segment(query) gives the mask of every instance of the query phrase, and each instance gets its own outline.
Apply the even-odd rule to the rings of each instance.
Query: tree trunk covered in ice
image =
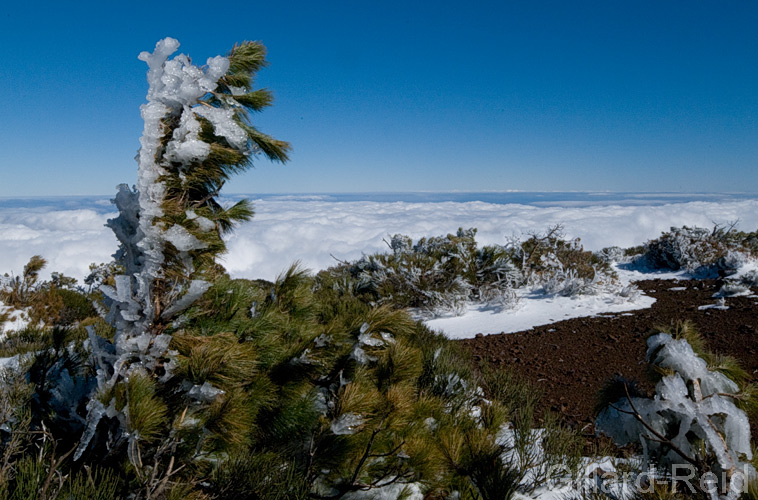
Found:
[[[171,358],[168,348],[177,317],[210,287],[211,283],[223,270],[214,260],[225,248],[222,236],[240,222],[249,220],[254,213],[247,199],[226,207],[216,199],[228,177],[252,166],[252,160],[259,152],[272,161],[286,162],[289,145],[263,134],[250,124],[248,113],[260,111],[271,104],[272,96],[266,89],[253,90],[253,75],[265,64],[265,48],[254,41],[234,46],[228,57],[217,56],[209,59],[204,67],[193,66],[188,56],[182,54],[170,59],[179,46],[178,40],[167,38],[158,42],[153,53],[143,52],[138,57],[149,66],[147,102],[141,108],[144,126],[138,160],[138,176],[135,188],[121,185],[114,201],[120,216],[107,221],[121,243],[115,257],[124,274],[115,277],[115,287],[101,286],[110,309],[107,317],[116,330],[112,345],[90,334],[94,357],[98,367],[98,395],[90,402],[88,428],[76,455],[85,450],[102,415],[118,416],[126,434],[139,435],[129,428],[128,417],[109,395],[114,386],[135,373],[164,381],[171,377]]]

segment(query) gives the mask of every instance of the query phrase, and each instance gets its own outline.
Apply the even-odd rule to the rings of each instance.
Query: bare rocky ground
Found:
[[[648,378],[645,357],[647,336],[684,319],[692,321],[705,340],[708,350],[736,357],[754,380],[758,382],[758,297],[734,297],[726,299],[727,310],[711,309],[700,310],[700,306],[715,303],[712,295],[721,288],[719,280],[645,280],[636,283],[643,293],[657,299],[650,309],[567,320],[512,334],[486,334],[460,341],[478,361],[485,361],[497,367],[506,367],[520,374],[543,392],[538,412],[552,411],[561,415],[565,423],[580,430],[590,441],[594,435],[593,425],[597,395],[606,382],[616,376],[638,381],[643,390],[652,392],[653,385]],[[758,421],[751,421],[753,441],[758,437]]]

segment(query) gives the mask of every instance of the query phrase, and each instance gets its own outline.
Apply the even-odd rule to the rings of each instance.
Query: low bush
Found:
[[[731,275],[747,257],[758,255],[758,232],[747,233],[736,230],[733,224],[728,226],[716,225],[710,230],[699,227],[672,227],[669,232],[664,233],[658,238],[647,242],[643,247],[643,252],[637,258],[637,262],[651,267],[675,270],[684,270],[690,273],[701,275]]]
[[[505,245],[489,245],[479,248],[475,240],[476,229],[458,230],[456,234],[422,239],[415,243],[408,236],[394,235],[388,243],[391,252],[368,255],[355,262],[345,262],[328,270],[337,279],[357,279],[356,291],[375,303],[410,309],[420,318],[463,313],[467,305],[474,304],[494,308],[511,308],[518,302],[518,291],[525,287],[536,288],[547,294],[572,295],[605,293],[620,294],[621,289],[609,261],[583,249],[578,239],[566,240],[559,225],[541,234],[535,234],[524,240],[514,239]]]

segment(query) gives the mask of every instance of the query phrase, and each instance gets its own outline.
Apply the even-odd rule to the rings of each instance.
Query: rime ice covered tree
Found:
[[[98,368],[98,389],[100,396],[90,402],[87,430],[77,453],[81,454],[87,446],[102,415],[117,416],[124,422],[123,409],[107,397],[116,385],[134,373],[163,380],[171,377],[171,363],[167,354],[172,325],[180,314],[205,292],[220,271],[214,259],[226,249],[222,237],[240,222],[250,219],[254,211],[246,199],[226,208],[217,198],[224,184],[231,176],[252,166],[252,160],[260,155],[277,162],[286,162],[289,145],[260,132],[249,122],[250,115],[271,105],[273,95],[266,89],[253,89],[254,74],[265,65],[265,47],[258,42],[246,42],[235,46],[228,55],[209,58],[203,67],[194,66],[185,54],[170,58],[180,45],[176,39],[167,38],[158,42],[153,53],[143,52],[138,57],[149,66],[147,102],[141,108],[144,127],[138,159],[138,179],[134,189],[122,184],[114,200],[120,215],[108,222],[121,244],[115,258],[125,272],[115,277],[115,286],[101,286],[109,311],[107,317],[116,330],[112,345],[91,334],[91,341]]]

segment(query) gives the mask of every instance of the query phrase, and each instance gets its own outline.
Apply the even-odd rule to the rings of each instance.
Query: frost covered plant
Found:
[[[681,269],[691,273],[706,275],[718,273],[730,275],[742,265],[748,257],[756,255],[758,251],[758,235],[735,230],[736,223],[725,225],[715,225],[713,229],[683,226],[679,228],[673,227],[658,238],[648,242],[644,245],[642,253],[636,261],[655,268],[663,268],[675,270]]]
[[[672,477],[681,479],[685,470],[690,491],[705,494],[712,498],[738,498],[750,477],[756,474],[750,463],[752,456],[748,417],[736,404],[742,397],[739,385],[721,372],[711,370],[704,359],[698,356],[685,338],[676,338],[666,333],[660,333],[648,339],[647,360],[654,368],[664,374],[656,387],[656,396],[651,399],[635,396],[625,387],[625,395],[601,411],[596,421],[596,428],[622,446],[638,442],[642,446],[645,466],[656,465]]]
[[[2,322],[15,319],[15,329],[21,330],[26,326],[42,331],[58,326],[72,326],[80,321],[98,315],[93,307],[89,296],[76,287],[76,280],[53,271],[51,280],[40,280],[38,276],[47,263],[40,255],[34,255],[24,267],[22,274],[18,276],[6,275],[0,279],[0,332],[4,331]]]
[[[515,289],[521,281],[521,274],[511,261],[504,247],[495,245],[478,248],[475,238],[476,229],[461,229],[454,234],[426,238],[422,238],[414,244],[410,237],[395,234],[388,243],[392,253],[382,253],[366,256],[353,263],[345,263],[330,270],[333,274],[346,273],[358,280],[358,293],[370,294],[377,303],[413,309],[421,316],[433,316],[462,313],[468,303],[472,302],[497,307],[508,307],[516,303]]]
[[[415,244],[408,236],[394,235],[387,244],[393,252],[370,255],[352,263],[344,263],[329,270],[334,274],[347,273],[358,281],[357,292],[369,294],[376,303],[411,309],[417,317],[431,317],[463,313],[470,304],[497,309],[514,307],[518,301],[518,290],[526,286],[541,289],[544,293],[568,296],[604,293],[614,295],[621,300],[634,296],[634,290],[621,287],[608,262],[588,251],[584,250],[578,239],[566,240],[559,225],[541,234],[534,234],[525,240],[514,238],[505,245],[489,245],[479,248],[475,239],[476,229],[460,229],[454,234],[419,239]]]
[[[668,233],[664,233],[657,239],[647,243],[645,257],[653,266],[676,270],[683,269],[689,272],[693,272],[713,264],[721,257],[727,253],[725,244],[713,238],[710,230],[704,228],[684,226],[680,228],[672,227]]]
[[[289,145],[263,134],[249,123],[249,113],[259,111],[271,104],[272,96],[268,90],[253,90],[253,76],[265,63],[265,49],[260,43],[248,42],[235,46],[227,57],[217,56],[209,59],[204,67],[195,66],[185,54],[170,58],[180,45],[175,39],[167,38],[158,42],[153,53],[144,52],[138,57],[149,66],[147,102],[141,109],[144,127],[138,159],[138,172],[136,188],[121,185],[114,201],[120,216],[107,222],[121,243],[115,262],[124,272],[112,277],[113,284],[99,286],[109,308],[107,318],[116,328],[112,344],[90,333],[93,356],[97,368],[98,396],[89,403],[87,429],[76,454],[77,459],[85,451],[102,416],[117,417],[132,449],[143,435],[130,419],[126,408],[132,408],[127,390],[124,402],[113,396],[116,387],[133,375],[147,380],[164,382],[170,378],[173,365],[169,346],[177,317],[206,291],[221,271],[214,258],[226,249],[222,237],[237,224],[252,217],[252,208],[245,199],[227,208],[216,199],[229,176],[249,168],[258,152],[275,161],[286,162]]]
[[[628,257],[625,250],[620,247],[616,246],[607,247],[595,252],[595,256],[603,262],[609,264],[621,262],[624,262]]]
[[[561,225],[557,225],[540,234],[533,234],[524,241],[514,237],[507,246],[512,260],[520,269],[524,277],[524,284],[540,289],[546,294],[566,296],[587,295],[606,293],[624,297],[625,292],[618,282],[610,266],[609,260],[584,250],[579,239],[566,239]]]
[[[740,282],[746,286],[750,287],[754,287],[758,286],[758,270],[750,270],[742,275],[740,278]]]

